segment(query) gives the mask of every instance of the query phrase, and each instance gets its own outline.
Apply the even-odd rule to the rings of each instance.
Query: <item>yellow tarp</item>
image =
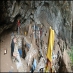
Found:
[[[48,42],[49,40],[48,44],[47,57],[50,61],[51,63],[52,61],[52,52],[54,44],[54,30],[51,29],[51,26],[50,29],[49,39]]]
[[[47,58],[51,61],[49,62],[52,62],[52,52],[54,44],[54,34],[55,36],[54,30],[52,30],[51,26],[49,32],[48,44],[47,55],[46,54]],[[48,68],[49,68],[48,66],[45,70],[45,72],[48,72]]]

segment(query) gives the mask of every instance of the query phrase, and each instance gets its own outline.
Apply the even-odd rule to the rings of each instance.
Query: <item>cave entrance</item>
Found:
[[[20,14],[17,14],[14,19],[14,23],[15,22],[22,17],[21,16]]]
[[[21,15],[19,14],[18,13],[14,19],[13,25],[12,25],[11,29],[15,31],[17,31],[17,20],[19,19],[21,22]]]

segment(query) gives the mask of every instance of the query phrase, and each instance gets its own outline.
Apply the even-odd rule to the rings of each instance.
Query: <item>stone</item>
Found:
[[[38,51],[39,50],[35,49],[30,48],[29,51],[28,51],[26,56],[25,59],[29,67],[30,66],[32,65],[33,58],[37,57],[38,53]]]
[[[46,64],[45,63],[44,58],[41,57],[39,63],[38,63],[36,68],[34,72],[39,72],[39,71],[42,67],[44,69]]]

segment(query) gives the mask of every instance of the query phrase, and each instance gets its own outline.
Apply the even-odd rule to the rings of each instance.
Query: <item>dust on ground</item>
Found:
[[[0,64],[1,68],[1,71],[0,72],[8,72],[12,70],[13,67],[13,72],[17,72],[17,71],[15,63],[12,62],[11,57],[11,46],[10,48],[11,42],[11,35],[12,31],[8,31],[10,30],[6,31],[8,30],[4,31],[1,35],[0,49],[0,53],[1,61],[1,66]],[[4,49],[7,49],[7,54],[4,55]]]

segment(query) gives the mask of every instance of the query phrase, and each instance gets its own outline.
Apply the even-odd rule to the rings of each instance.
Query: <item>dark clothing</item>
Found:
[[[36,68],[37,64],[36,59],[34,59],[31,71],[31,73],[33,73]]]
[[[20,56],[21,58],[22,56],[22,49],[18,49]]]
[[[42,36],[42,28],[40,28],[40,36]]]
[[[13,56],[14,48],[15,45],[13,40],[12,38],[11,47],[11,56]]]
[[[15,45],[13,40],[12,38],[11,47],[11,56],[13,56],[14,48]],[[20,55],[22,58],[22,49],[18,49]]]

